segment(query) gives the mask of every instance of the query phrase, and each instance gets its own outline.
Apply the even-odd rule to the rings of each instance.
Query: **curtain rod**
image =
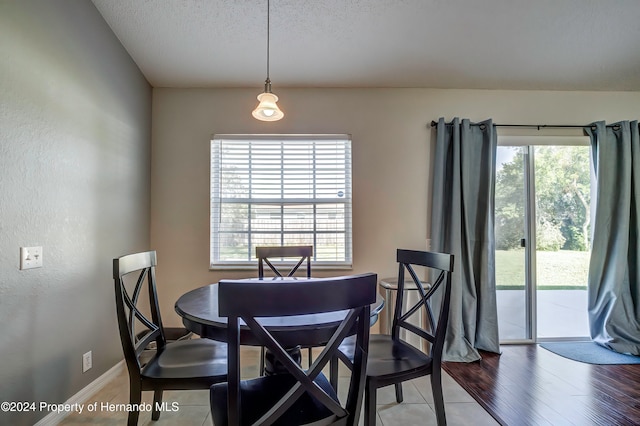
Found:
[[[543,128],[582,128],[589,127],[589,125],[545,125],[547,124],[539,125],[532,125],[510,124],[494,124],[495,127],[521,128],[535,128],[539,130]],[[435,121],[431,121],[431,127],[436,127],[438,123]],[[621,127],[617,124],[612,125],[608,125],[605,127]],[[481,125],[485,123],[471,123],[471,125]],[[444,123],[448,126],[450,126],[454,123]],[[590,128],[595,128],[595,125],[591,125]]]

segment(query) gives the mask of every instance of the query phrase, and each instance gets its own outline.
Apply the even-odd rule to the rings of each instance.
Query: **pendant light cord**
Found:
[[[252,112],[253,117],[262,121],[277,121],[283,118],[284,114],[277,105],[278,98],[271,90],[271,83],[269,75],[270,61],[270,0],[267,0],[267,43],[266,78],[264,88],[264,92],[258,95],[257,98],[260,103]]]
[[[270,82],[269,73],[269,67],[270,45],[270,0],[267,0],[267,4],[268,8],[267,13],[267,81]]]

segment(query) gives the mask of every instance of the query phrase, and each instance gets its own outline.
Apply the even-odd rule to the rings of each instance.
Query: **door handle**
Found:
[[[524,248],[525,246],[526,248],[526,240],[525,238],[521,238],[520,241],[520,246]]]

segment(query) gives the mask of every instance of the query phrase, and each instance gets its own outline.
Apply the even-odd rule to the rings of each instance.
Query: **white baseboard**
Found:
[[[64,403],[69,404],[81,404],[83,403],[118,375],[125,368],[124,359],[114,366],[70,398]],[[52,412],[46,416],[35,424],[34,426],[54,426],[61,422],[70,413],[60,412]]]

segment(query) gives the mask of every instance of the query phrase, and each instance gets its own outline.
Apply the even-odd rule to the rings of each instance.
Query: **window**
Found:
[[[215,135],[211,143],[211,229],[210,264],[211,268],[255,266],[255,247],[267,245],[314,245],[313,263],[317,266],[350,267],[352,262],[351,225],[351,143],[349,135]]]

